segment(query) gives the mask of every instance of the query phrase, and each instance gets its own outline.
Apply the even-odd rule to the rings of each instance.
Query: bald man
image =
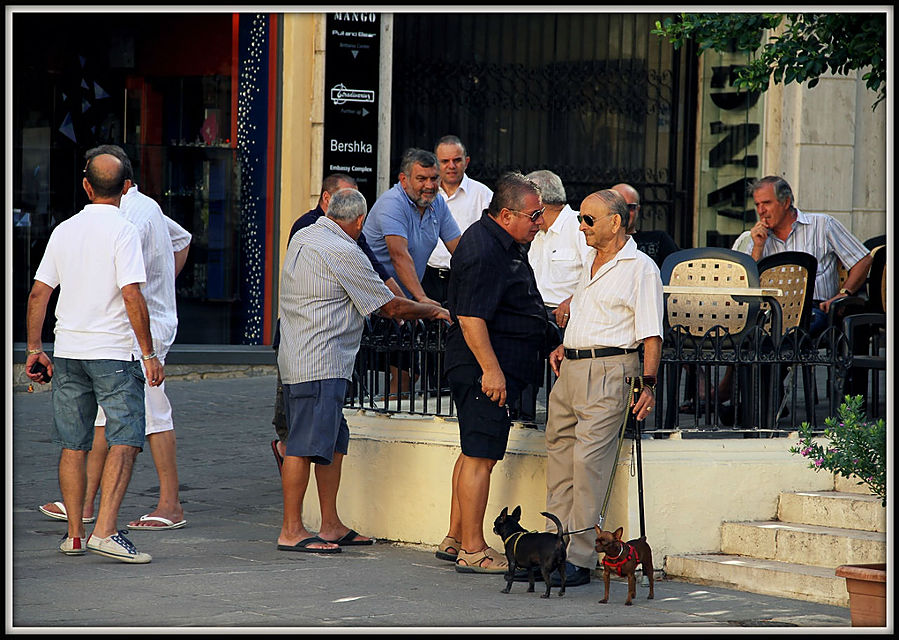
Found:
[[[76,215],[59,224],[51,234],[28,301],[27,318],[28,353],[25,366],[31,380],[44,384],[49,379],[31,369],[38,361],[56,378],[52,395],[54,416],[51,439],[62,448],[59,463],[59,483],[67,513],[68,531],[57,547],[65,555],[83,555],[87,550],[128,563],[149,563],[152,556],[139,552],[116,524],[119,507],[130,481],[134,461],[145,442],[144,380],[151,386],[162,385],[165,371],[154,350],[147,305],[140,288],[147,280],[137,227],[119,214],[120,200],[130,187],[123,162],[109,153],[88,158],[82,185],[91,203]],[[86,541],[82,512],[86,487],[86,457],[92,446],[98,404],[103,406],[107,417],[106,438],[109,448],[101,479],[101,503],[92,533]],[[41,335],[49,299],[56,286],[61,287],[56,309],[54,363],[42,350]],[[138,361],[131,356],[135,337],[142,353]]]
[[[623,196],[627,206],[629,218],[626,227],[627,234],[633,237],[639,250],[650,256],[660,268],[666,257],[670,254],[680,249],[672,237],[666,232],[662,230],[655,230],[637,231],[636,227],[640,217],[641,207],[639,194],[634,187],[625,183],[620,183],[610,188]]]
[[[599,521],[603,500],[613,472],[619,432],[627,409],[639,420],[644,420],[655,407],[655,383],[661,352],[664,306],[659,267],[645,254],[639,251],[626,229],[628,213],[625,201],[617,191],[606,190],[593,193],[580,204],[579,227],[591,249],[592,260],[581,276],[571,302],[571,316],[562,344],[549,355],[550,366],[559,377],[550,393],[546,431],[547,469],[547,511],[556,514],[567,531],[588,530],[571,535],[568,546],[564,585],[572,587],[588,583],[597,561],[592,526]],[[644,385],[630,410],[627,405],[628,389],[624,378],[643,375]],[[642,366],[637,349],[642,342],[645,351]],[[552,577],[554,586],[562,584],[558,570]]]

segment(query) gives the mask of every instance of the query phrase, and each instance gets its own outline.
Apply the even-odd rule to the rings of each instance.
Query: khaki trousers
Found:
[[[567,553],[567,560],[577,566],[592,569],[596,567],[595,533],[591,528],[598,522],[613,466],[628,393],[625,378],[640,375],[640,362],[637,352],[615,356],[562,361],[559,377],[550,393],[546,431],[547,467],[547,511],[556,515],[562,523],[565,530],[574,531],[591,527],[587,532],[571,535]]]

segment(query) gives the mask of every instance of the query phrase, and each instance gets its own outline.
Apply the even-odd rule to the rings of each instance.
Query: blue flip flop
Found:
[[[277,546],[278,550],[299,552],[318,553],[327,554],[342,552],[341,547],[324,549],[309,548],[309,544],[322,543],[328,543],[328,541],[324,540],[317,536],[313,536],[300,541],[295,545],[286,545],[278,544]]]

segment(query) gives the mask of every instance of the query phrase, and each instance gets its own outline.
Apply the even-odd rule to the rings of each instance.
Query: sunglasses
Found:
[[[532,222],[536,222],[545,212],[545,207],[538,210],[529,213],[522,211],[518,211],[509,209],[510,212],[528,217]]]
[[[594,216],[584,214],[582,215],[577,215],[577,219],[579,223],[584,222],[591,227],[595,225],[596,219]],[[617,214],[608,214],[610,215],[605,217],[611,217]]]

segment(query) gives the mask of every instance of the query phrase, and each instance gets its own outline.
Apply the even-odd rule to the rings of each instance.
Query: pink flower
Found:
[[[814,461],[815,466],[820,468],[823,463],[823,458],[819,458]]]

